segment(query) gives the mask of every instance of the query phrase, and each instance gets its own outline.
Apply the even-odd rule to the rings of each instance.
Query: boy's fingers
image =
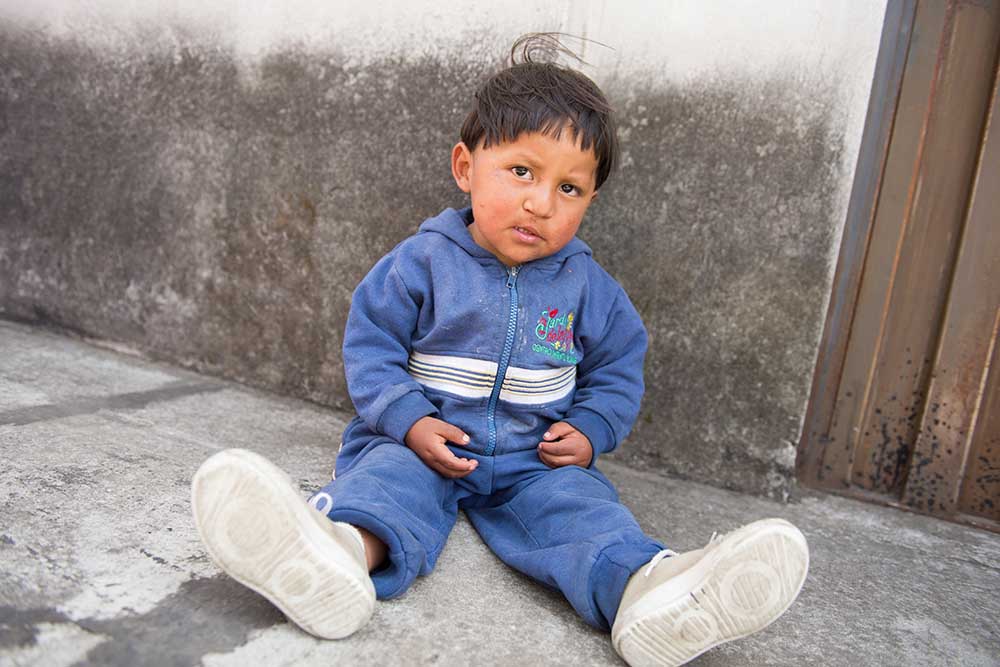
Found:
[[[469,465],[456,457],[448,457],[442,456],[436,460],[439,464],[451,470],[458,471],[465,471],[469,469]]]
[[[559,422],[551,425],[542,438],[546,440],[552,440],[561,438],[574,432],[575,430],[571,425],[565,422]]]
[[[537,451],[552,459],[558,459],[576,456],[580,452],[570,444],[562,442],[543,442]]]
[[[472,471],[476,469],[476,466],[471,466],[467,465],[461,468],[445,468],[446,472],[442,474],[453,479],[457,477],[464,477],[472,473]]]
[[[437,461],[436,460],[434,468],[441,476],[448,478],[454,478],[463,476],[472,471],[468,470],[462,470],[456,469],[445,463]]]
[[[466,475],[472,471],[457,471],[447,467],[443,466],[439,466],[436,470],[441,476],[449,479],[453,479],[462,477]]]
[[[446,422],[442,422],[438,434],[447,440],[447,441],[460,446],[464,446],[469,444],[470,440],[469,436],[457,427]]]
[[[561,467],[575,463],[577,457],[570,455],[556,456],[544,453],[545,452],[539,452],[539,459],[549,467]]]
[[[473,470],[478,465],[475,461],[464,458],[459,458],[446,447],[442,445],[440,450],[435,458],[437,462],[451,470],[465,472]]]
[[[557,456],[569,455],[577,453],[580,449],[580,443],[573,440],[558,440],[560,441],[545,442],[539,443],[539,448],[546,453],[550,455]]]
[[[549,456],[543,451],[539,450],[538,454],[541,461],[545,464],[550,467],[555,467],[555,465]]]

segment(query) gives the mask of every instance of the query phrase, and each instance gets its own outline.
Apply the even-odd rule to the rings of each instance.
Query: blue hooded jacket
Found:
[[[593,260],[590,248],[577,237],[553,255],[510,269],[474,241],[466,227],[473,222],[471,209],[448,209],[421,224],[418,233],[399,244],[373,267],[354,292],[344,339],[344,363],[349,392],[359,415],[346,430],[344,441],[380,434],[402,443],[410,427],[423,416],[432,415],[457,426],[470,436],[469,451],[488,456],[536,448],[550,424],[563,420],[588,436],[596,455],[611,451],[626,437],[639,412],[647,337],[641,319],[621,286]]]

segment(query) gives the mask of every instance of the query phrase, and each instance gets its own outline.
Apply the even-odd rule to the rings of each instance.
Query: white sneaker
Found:
[[[357,530],[345,524],[334,523],[306,503],[292,483],[290,477],[263,457],[247,450],[231,449],[216,453],[202,464],[192,480],[192,507],[197,530],[213,561],[230,576],[268,599],[296,624],[310,634],[329,639],[346,637],[367,623],[374,610],[375,590],[368,573],[363,543]]]
[[[713,537],[707,547],[678,555],[668,550],[658,554],[641,570],[633,574],[626,587],[612,631],[613,646],[620,656],[633,667],[652,665],[682,665],[721,643],[749,635],[764,628],[785,612],[799,593],[807,575],[809,557],[808,546],[802,533],[790,523],[781,519],[766,519],[749,524],[720,538]]]

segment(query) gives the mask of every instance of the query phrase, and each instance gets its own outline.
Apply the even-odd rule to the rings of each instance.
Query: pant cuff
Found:
[[[590,624],[609,632],[614,623],[622,597],[630,576],[651,560],[653,556],[666,547],[660,543],[651,540],[640,544],[617,544],[608,547],[599,553],[590,574],[589,588],[592,593],[591,605],[593,619],[584,617]]]
[[[411,572],[402,543],[396,532],[376,516],[364,511],[338,507],[330,510],[327,515],[330,520],[344,522],[368,530],[387,545],[387,559],[385,563],[370,574],[378,599],[388,599],[400,596],[408,589],[416,575],[416,571]]]

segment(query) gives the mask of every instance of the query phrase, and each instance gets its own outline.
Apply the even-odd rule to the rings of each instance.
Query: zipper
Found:
[[[497,433],[495,419],[496,406],[509,363],[517,327],[518,298],[516,282],[519,266],[509,267],[506,283],[509,299],[509,313],[506,337],[494,384],[487,407],[488,442],[484,452],[485,456],[492,456],[496,447],[497,439]]]

